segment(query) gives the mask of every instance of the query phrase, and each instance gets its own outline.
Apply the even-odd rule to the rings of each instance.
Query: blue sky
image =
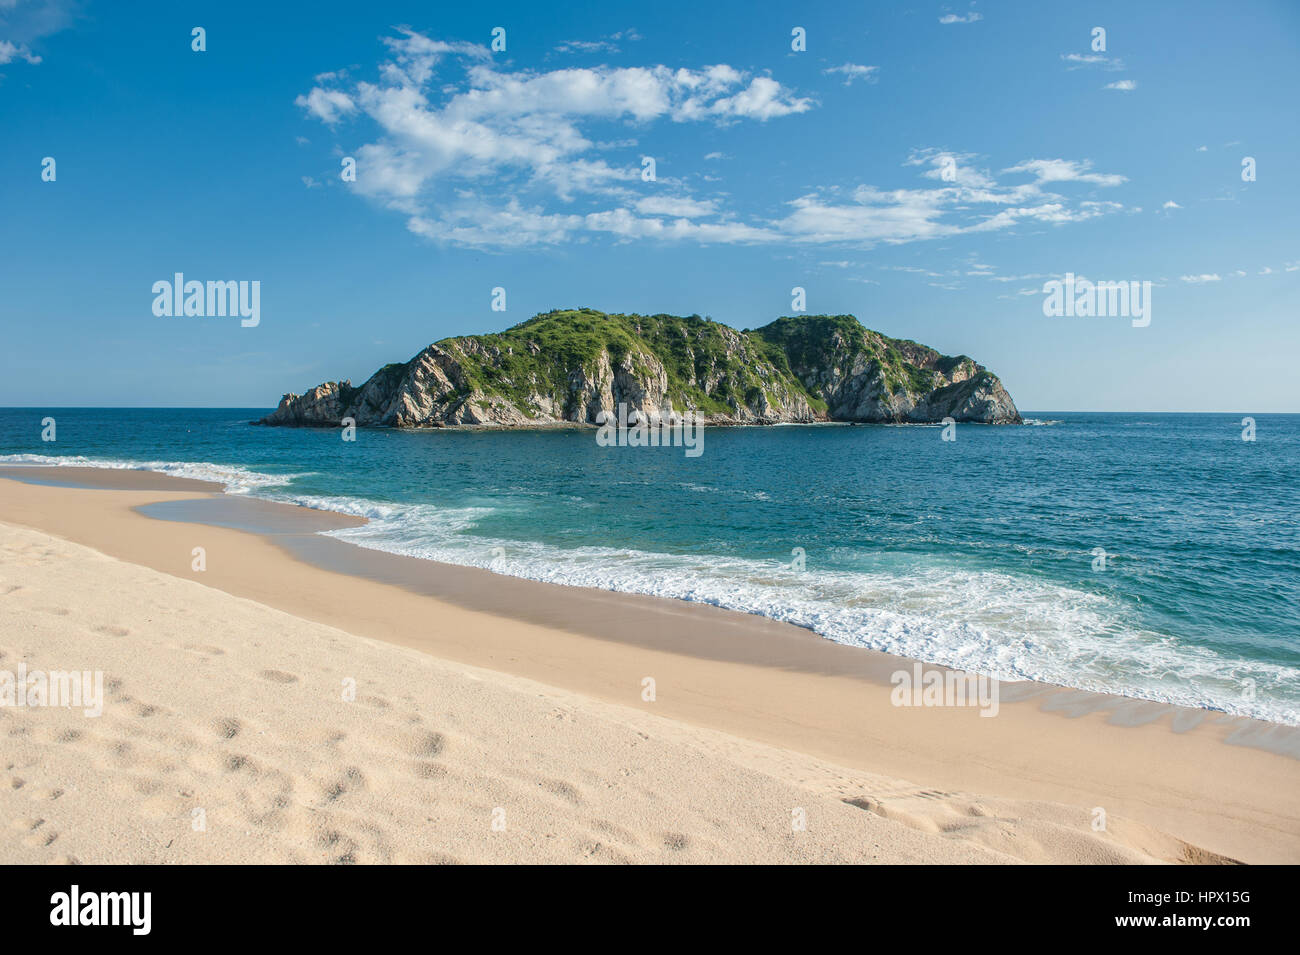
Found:
[[[498,330],[556,306],[705,315],[741,328],[791,313],[791,288],[806,288],[808,312],[854,313],[870,328],[976,358],[1001,375],[1022,410],[1300,411],[1294,368],[1300,349],[1300,3],[872,4],[681,3],[574,5],[544,4],[316,3],[297,12],[262,3],[117,4],[0,0],[0,323],[5,343],[0,405],[274,406],[283,391],[370,372],[448,335]],[[1152,282],[1151,324],[1139,329],[1123,318],[1045,318],[1042,283],[1070,272],[1095,280]],[[261,281],[261,322],[154,316],[152,285],[178,271],[189,279]],[[357,159],[356,182],[341,180],[342,158]],[[506,312],[491,310],[493,288],[506,288]],[[192,28],[206,30],[206,52],[191,50]],[[41,181],[43,158],[55,158],[56,181]],[[504,27],[506,50],[491,51],[493,28]],[[793,28],[806,30],[806,51],[792,50]],[[1256,180],[1242,181],[1243,158],[1255,159]],[[643,180],[643,156],[655,158],[655,181]],[[1106,50],[1094,51],[1093,28],[1105,28]]]

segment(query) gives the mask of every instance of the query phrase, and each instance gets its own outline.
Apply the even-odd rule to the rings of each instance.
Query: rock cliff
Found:
[[[853,316],[787,316],[759,329],[742,331],[696,316],[606,314],[590,309],[546,312],[502,333],[452,338],[433,343],[407,362],[384,366],[358,388],[347,380],[323,383],[302,394],[285,394],[276,410],[258,423],[289,426],[336,426],[347,416],[359,425],[407,428],[475,425],[515,427],[561,422],[596,424],[600,412],[616,413],[619,403],[646,414],[693,413],[709,424],[766,424],[826,421],[883,422],[937,422],[948,416],[962,422],[1021,423],[1020,415],[998,377],[966,356],[949,357],[915,342],[892,339],[863,327]]]

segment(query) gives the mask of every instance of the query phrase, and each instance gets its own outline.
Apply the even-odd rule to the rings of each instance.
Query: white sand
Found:
[[[997,799],[927,789],[480,668],[349,634],[27,529],[0,523],[0,669],[102,670],[105,682],[105,713],[97,718],[65,708],[0,708],[0,810],[4,823],[0,860],[6,863],[311,862],[842,862],[1185,861],[1201,858],[1187,843],[1112,816],[1105,833],[1092,831],[1088,807]],[[356,701],[343,700],[346,678],[356,680]],[[793,830],[797,809],[807,818],[806,831]],[[497,808],[504,810],[504,831],[492,827]],[[202,809],[205,827],[196,831],[194,812]]]

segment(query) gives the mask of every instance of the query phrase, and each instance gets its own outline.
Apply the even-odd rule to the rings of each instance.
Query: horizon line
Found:
[[[162,410],[177,411],[201,410],[254,411],[275,410],[277,405],[262,406],[258,405],[237,406],[231,405],[197,405],[193,406],[165,405],[42,405],[15,406],[0,405],[0,411],[97,410]],[[1240,410],[1148,410],[1058,409],[1019,409],[1022,415],[1067,414],[1157,414],[1172,415],[1176,414],[1197,415],[1217,414],[1228,415],[1300,415],[1300,411]],[[822,422],[803,422],[810,425]],[[828,423],[846,423],[837,421]]]

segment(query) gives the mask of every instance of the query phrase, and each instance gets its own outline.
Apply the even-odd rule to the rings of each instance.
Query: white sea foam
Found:
[[[1030,680],[1169,703],[1208,708],[1300,726],[1300,672],[1286,667],[1225,656],[1131,624],[1122,608],[1105,596],[1012,574],[935,566],[897,573],[797,571],[779,563],[720,557],[683,556],[599,547],[564,549],[536,543],[464,535],[490,508],[437,509],[429,505],[354,505],[348,511],[372,517],[368,525],[327,532],[332,536],[364,547],[546,582],[681,599],[756,614],[805,627],[835,642],[893,653],[1008,680]],[[1241,689],[1247,679],[1255,681],[1257,700],[1244,700]]]
[[[223,465],[201,462],[144,461],[135,460],[90,458],[82,456],[54,456],[30,454],[0,455],[0,464],[34,465],[64,467],[86,467],[119,470],[139,470],[223,484],[228,494],[247,494],[287,484],[302,474],[271,475],[232,465]]]

